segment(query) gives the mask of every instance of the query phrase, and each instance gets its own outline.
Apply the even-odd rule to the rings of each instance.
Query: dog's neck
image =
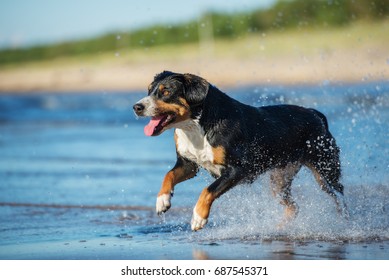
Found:
[[[205,134],[204,130],[201,126],[198,119],[190,119],[176,124],[176,133],[179,135],[185,134],[186,135],[188,140],[193,143],[194,146],[202,146],[204,143]]]

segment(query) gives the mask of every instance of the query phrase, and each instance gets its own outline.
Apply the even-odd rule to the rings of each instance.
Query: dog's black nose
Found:
[[[134,105],[133,108],[134,112],[137,114],[141,114],[145,108],[145,106],[143,104],[139,103],[138,103]]]

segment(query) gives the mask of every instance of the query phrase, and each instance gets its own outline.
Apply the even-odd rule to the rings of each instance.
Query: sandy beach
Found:
[[[26,67],[0,71],[0,92],[65,91],[124,91],[145,90],[155,74],[165,70],[188,73],[194,73],[203,77],[212,83],[222,88],[251,84],[308,84],[326,82],[358,82],[389,79],[389,53],[380,50],[360,52],[356,53],[352,50],[345,52],[339,52],[308,55],[286,55],[275,57],[260,56],[246,59],[230,58],[191,58],[178,61],[159,61],[155,63],[151,61],[114,65],[109,63],[105,65],[84,65],[83,63],[45,68],[30,66]]]
[[[389,80],[389,51],[387,47],[389,39],[389,23],[384,22],[380,24],[365,24],[330,30],[310,31],[293,31],[282,33],[259,34],[233,40],[202,42],[195,44],[138,49],[122,49],[118,51],[78,57],[64,57],[49,61],[31,62],[19,65],[11,65],[0,67],[0,93],[46,91],[54,92],[73,91],[144,91],[156,73],[166,70],[196,74],[203,77],[220,88],[238,87],[243,85],[272,84],[312,84],[334,82],[361,82]]]

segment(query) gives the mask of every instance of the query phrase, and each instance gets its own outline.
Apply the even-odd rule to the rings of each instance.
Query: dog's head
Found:
[[[149,85],[148,92],[148,96],[138,101],[133,107],[135,114],[139,116],[151,117],[150,122],[145,126],[144,131],[147,136],[156,136],[160,134],[164,131],[170,128],[176,127],[176,125],[193,117],[194,112],[203,102],[207,94],[209,87],[209,83],[200,77],[190,74],[181,74],[165,71],[155,76],[153,82]]]

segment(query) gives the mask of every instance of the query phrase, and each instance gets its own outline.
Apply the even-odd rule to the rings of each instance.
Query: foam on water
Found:
[[[256,240],[312,240],[335,241],[362,241],[389,240],[389,226],[388,211],[389,207],[388,194],[388,186],[370,186],[364,185],[346,186],[345,193],[345,200],[350,213],[349,220],[343,217],[337,212],[334,200],[321,190],[308,173],[303,171],[295,181],[292,188],[292,193],[299,207],[299,213],[295,220],[285,224],[283,218],[284,207],[272,195],[268,185],[268,178],[260,179],[251,186],[239,186],[227,193],[214,203],[208,228],[203,229],[195,238],[201,240],[218,240],[233,239]]]

